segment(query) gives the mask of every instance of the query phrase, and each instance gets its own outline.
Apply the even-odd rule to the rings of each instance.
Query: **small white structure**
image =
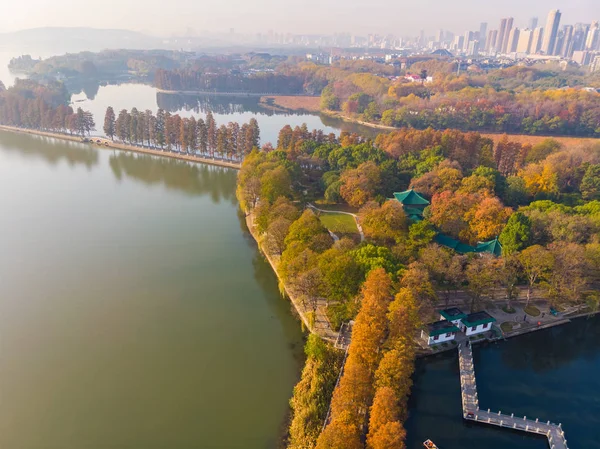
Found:
[[[467,317],[467,314],[463,313],[460,309],[455,307],[446,309],[440,311],[440,320],[446,320],[452,322],[456,326],[460,327],[461,323],[461,320]]]
[[[421,336],[430,346],[454,340],[459,328],[451,322],[446,320],[442,320],[427,325],[427,330],[421,330]]]
[[[466,317],[461,319],[460,329],[468,336],[479,334],[485,332],[490,331],[493,323],[497,320],[484,311],[468,314]]]

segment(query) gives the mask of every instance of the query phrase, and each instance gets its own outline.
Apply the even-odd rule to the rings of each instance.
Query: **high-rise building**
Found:
[[[573,49],[573,37],[574,27],[571,25],[565,25],[563,29],[562,36],[561,48],[557,49],[556,53],[563,57],[568,58],[572,57]]]
[[[519,38],[520,34],[520,32],[519,28],[512,28],[509,34],[509,36],[507,44],[505,51],[505,53],[509,53],[516,52]]]
[[[541,50],[544,54],[549,55],[554,55],[555,51],[556,43],[558,32],[561,16],[560,10],[551,10],[548,15],[544,35],[542,42],[542,46]]]
[[[461,51],[463,49],[464,41],[464,36],[455,36],[454,39],[452,46],[452,49],[455,50]]]
[[[544,29],[541,27],[537,27],[533,32],[531,45],[530,49],[530,53],[532,54],[536,54],[540,52],[541,50],[542,42],[544,33]]]
[[[534,30],[538,25],[538,17],[532,17],[529,22],[529,26],[527,27],[531,30]]]
[[[470,41],[468,46],[467,53],[468,56],[477,56],[479,51],[479,43],[477,40],[473,40],[471,41]]]
[[[480,50],[484,49],[486,45],[487,33],[487,23],[483,21],[480,25],[479,34],[478,41],[479,39],[479,48]]]
[[[585,49],[592,51],[597,50],[600,37],[600,27],[597,21],[594,21],[591,26],[587,34]]]
[[[444,31],[443,29],[439,29],[436,35],[436,42],[443,42],[444,40]]]
[[[463,49],[465,52],[468,51],[469,47],[469,43],[472,41],[474,41],[474,33],[470,31],[466,31],[468,32],[465,32],[463,44]]]
[[[585,50],[586,39],[591,25],[587,24],[578,23],[574,25],[573,38],[573,51],[581,51]]]
[[[529,54],[530,52],[533,35],[533,30],[529,29],[520,30],[518,42],[516,50],[517,53],[524,53]]]
[[[498,30],[490,30],[487,37],[486,42],[485,51],[488,53],[495,52],[496,50],[497,41],[498,37]]]
[[[504,18],[501,20],[499,32],[497,41],[496,46],[497,51],[501,53],[505,52],[508,42],[509,35],[513,25],[514,18],[510,17],[508,18]]]

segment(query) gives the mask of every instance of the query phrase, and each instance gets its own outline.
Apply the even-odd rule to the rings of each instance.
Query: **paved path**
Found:
[[[545,422],[541,422],[537,419],[533,420],[526,417],[515,417],[514,414],[509,415],[495,412],[480,410],[476,384],[472,353],[471,347],[465,343],[461,343],[458,347],[461,385],[461,392],[463,408],[463,418],[469,420],[491,425],[532,433],[544,435],[547,437],[551,449],[568,449],[567,442],[564,431],[561,424],[554,424],[549,421]]]
[[[365,241],[365,236],[362,228],[360,224],[359,223],[357,215],[349,212],[333,210],[326,210],[318,208],[312,204],[308,202],[308,207],[323,213],[336,213],[340,214],[349,215],[353,217],[355,221],[357,228],[361,238],[361,242]]]

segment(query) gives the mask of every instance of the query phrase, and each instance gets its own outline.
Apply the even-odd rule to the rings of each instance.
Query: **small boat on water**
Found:
[[[428,449],[439,449],[438,446],[429,439],[427,439],[427,440],[423,442],[424,447]]]

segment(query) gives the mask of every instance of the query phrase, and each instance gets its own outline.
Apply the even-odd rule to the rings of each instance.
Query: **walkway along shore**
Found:
[[[304,325],[311,332],[317,335],[323,339],[334,344],[341,349],[345,349],[346,344],[339,345],[338,341],[340,336],[338,332],[334,331],[326,315],[326,305],[324,300],[318,300],[313,327],[307,315],[313,311],[302,303],[295,292],[288,286],[284,282],[277,270],[277,264],[262,246],[256,229],[254,225],[254,215],[251,213],[246,215],[246,224],[259,249],[264,255],[270,264],[279,281],[280,285],[283,285],[284,290],[298,314]]]
[[[126,151],[165,157],[193,162],[203,163],[218,166],[236,169],[242,168],[240,163],[186,154],[182,154],[163,150],[126,144],[112,141],[103,137],[89,137],[87,142],[80,136],[48,132],[30,129],[13,127],[11,126],[0,125],[0,130],[24,134],[35,135],[92,145],[97,148],[102,149],[116,149]]]

